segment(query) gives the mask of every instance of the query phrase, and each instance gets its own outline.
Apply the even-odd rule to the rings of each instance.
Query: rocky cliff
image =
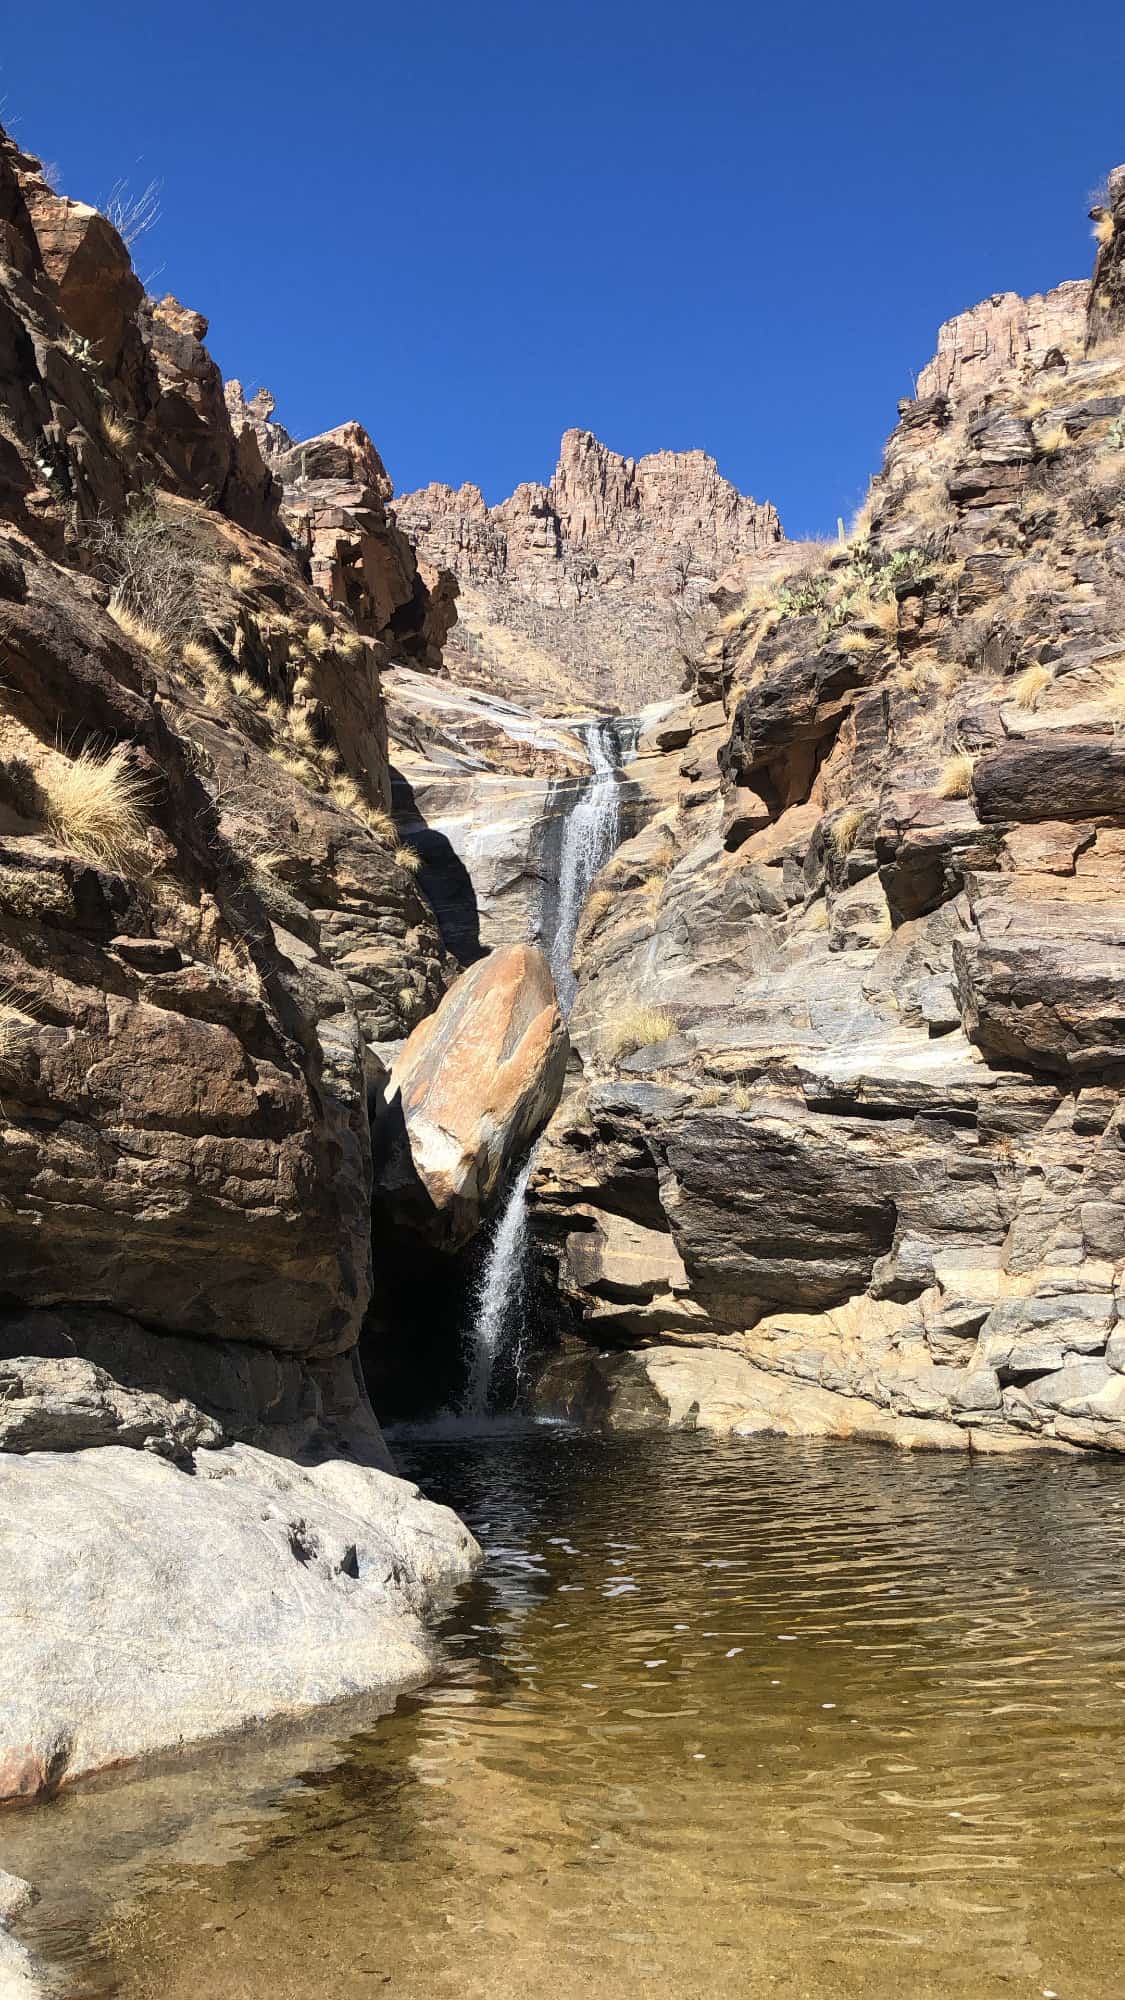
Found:
[[[14,1692],[0,1726],[0,1798],[33,1796],[85,1771],[261,1717],[420,1675],[430,1658],[421,1621],[435,1594],[471,1568],[476,1550],[458,1521],[392,1476],[360,1373],[358,1341],[373,1298],[371,1121],[392,1048],[437,1006],[458,970],[418,880],[420,857],[394,821],[382,671],[390,659],[432,670],[455,611],[456,580],[421,561],[389,510],[390,485],[372,441],[353,423],[297,445],[214,366],[198,313],[145,295],[120,238],[99,212],[54,193],[33,160],[0,135],[0,1590],[0,1679]],[[490,1020],[505,1049],[507,1094],[476,1127],[463,1070],[463,1233],[478,1223],[502,1165],[554,1105],[566,1039],[528,1036],[524,1063],[510,1045],[521,971],[497,960]]]
[[[988,1451],[1032,1445],[1125,1449],[1125,1206],[1122,1201],[1125,764],[1120,740],[1125,669],[1125,351],[1121,326],[1125,173],[1094,214],[1099,246],[1094,280],[1024,302],[1003,294],[950,322],[894,433],[855,538],[836,547],[789,550],[784,577],[745,566],[714,594],[714,631],[697,658],[692,695],[641,735],[650,765],[665,765],[646,823],[606,868],[586,909],[573,1033],[586,1073],[557,1116],[534,1183],[538,1237],[569,1341],[543,1380],[546,1405],[600,1411],[610,1423],[688,1422],[738,1430],[859,1435]]]
[[[570,430],[563,437],[556,471],[548,484],[521,484],[509,499],[490,509],[478,487],[433,485],[396,501],[396,519],[429,561],[457,575],[461,595],[459,624],[448,655],[449,671],[459,683],[490,689],[543,708],[547,703],[627,711],[679,691],[697,634],[699,613],[711,587],[736,559],[770,549],[782,539],[776,510],[738,493],[704,452],[659,452],[635,460],[615,454],[586,431]]]

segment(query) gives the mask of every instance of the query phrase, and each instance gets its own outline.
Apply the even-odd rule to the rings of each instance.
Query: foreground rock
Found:
[[[454,1250],[473,1235],[505,1179],[546,1123],[560,1098],[570,1045],[545,957],[533,947],[518,945],[484,959],[461,975],[436,1011],[413,1032],[391,1071],[381,1136],[383,1155],[376,1196],[444,1247]]]
[[[0,1800],[32,1799],[86,1774],[366,1691],[398,1688],[424,1677],[432,1658],[422,1621],[443,1592],[470,1573],[480,1552],[453,1514],[422,1499],[415,1487],[385,1472],[336,1460],[301,1467],[242,1445],[199,1454],[193,1475],[143,1451],[111,1447],[0,1460]]]

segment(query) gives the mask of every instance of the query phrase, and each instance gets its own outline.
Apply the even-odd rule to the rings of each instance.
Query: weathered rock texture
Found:
[[[461,586],[460,622],[447,661],[456,680],[491,687],[540,705],[570,701],[627,711],[680,689],[700,607],[717,578],[738,558],[769,549],[782,538],[776,510],[738,493],[704,452],[660,452],[635,460],[615,454],[586,431],[570,430],[563,436],[558,464],[549,485],[522,484],[509,499],[490,509],[477,487],[431,485],[396,502],[396,518],[430,562],[454,572]]]
[[[857,540],[799,560],[780,591],[750,570],[715,593],[716,627],[697,664],[693,700],[642,732],[642,749],[668,766],[667,799],[601,875],[580,936],[581,985],[570,1028],[587,1073],[556,1115],[533,1187],[538,1235],[567,1320],[582,1338],[550,1370],[548,1397],[614,1412],[617,1382],[632,1420],[868,1436],[995,1450],[1030,1443],[1125,1450],[1125,1202],[1123,1191],[1125,784],[1119,738],[1125,666],[1125,346],[1107,317],[1125,219],[1125,175],[1117,175],[1094,288],[1066,286],[1038,301],[995,300],[952,323],[892,437]]]
[[[386,1458],[358,1370],[356,1337],[372,1296],[370,1086],[381,1070],[371,1045],[398,1040],[438,1002],[455,969],[394,824],[381,674],[390,641],[432,664],[454,602],[451,579],[428,584],[384,508],[383,474],[371,443],[352,425],[283,460],[289,493],[204,347],[207,322],[172,299],[148,300],[106,218],[51,191],[34,162],[0,135],[0,1186],[0,1505],[6,1542],[3,1682],[25,1705],[0,1704],[0,1765],[17,1791],[52,1781],[55,1736],[67,1774],[354,1685],[364,1672],[415,1673],[420,1656],[413,1627],[393,1641],[393,1616],[420,1611],[437,1571],[464,1573],[467,1544],[437,1526],[433,1565],[413,1530],[395,1543],[402,1488],[375,1471],[355,1472],[347,1503],[359,1532],[384,1543],[395,1587],[315,1602],[301,1558],[274,1562],[254,1523],[264,1472],[245,1477],[234,1443],[376,1467]],[[190,1640],[225,1532],[247,1605],[276,1620],[243,1662],[217,1605],[212,1657],[192,1656]],[[60,1595],[58,1550],[63,1515],[88,1571]],[[323,1464],[300,1501],[314,1512],[348,1467]],[[115,1631],[113,1660],[95,1649],[98,1628]],[[334,1625],[342,1648],[338,1671],[325,1661]]]
[[[443,1246],[456,1249],[474,1235],[511,1170],[543,1128],[560,1099],[570,1045],[546,959],[533,946],[515,945],[483,959],[461,975],[434,1013],[417,1026],[396,1059],[388,1081],[386,1109],[376,1135],[382,1154],[377,1185],[378,1197]]]
[[[5,1691],[0,1749],[0,1802],[35,1798],[83,1775],[270,1718],[288,1715],[371,1688],[404,1685],[424,1677],[433,1659],[422,1619],[452,1579],[469,1574],[477,1553],[471,1536],[448,1510],[428,1503],[403,1479],[338,1458],[302,1467],[240,1444],[200,1454],[193,1473],[120,1446],[0,1459],[0,1667]]]

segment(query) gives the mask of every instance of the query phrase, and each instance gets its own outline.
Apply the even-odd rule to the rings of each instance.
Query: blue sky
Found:
[[[521,480],[548,477],[563,428],[584,425],[626,454],[702,445],[743,489],[774,500],[790,533],[822,532],[859,503],[901,396],[931,352],[937,323],[995,289],[1037,290],[1090,268],[1086,193],[1125,153],[1125,12],[1090,0],[918,0],[737,4],[737,0],[573,0],[562,10],[513,3],[332,8],[278,0],[269,8],[200,0],[191,9],[54,0],[39,32],[29,7],[8,11],[0,57],[4,117],[25,145],[59,165],[64,191],[97,202],[119,177],[163,180],[161,221],[137,248],[138,269],[211,318],[211,348],[226,373],[275,391],[279,417],[300,436],[355,416],[368,426],[400,491],[433,479],[477,481],[494,502]]]

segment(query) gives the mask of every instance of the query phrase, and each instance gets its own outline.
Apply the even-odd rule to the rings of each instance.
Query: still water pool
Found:
[[[399,1459],[428,1492],[458,1507],[487,1549],[487,1566],[445,1620],[440,1678],[346,1743],[310,1745],[299,1777],[291,1746],[263,1752],[252,1777],[223,1770],[76,1792],[39,1815],[37,1864],[51,1879],[33,1941],[64,1968],[63,1993],[157,2000],[352,2000],[384,1992],[411,2000],[708,2000],[721,1995],[843,1996],[1108,2000],[1125,1992],[1125,1472],[1111,1463],[1037,1456],[986,1462],[790,1441],[720,1443],[697,1436],[598,1439],[552,1427],[496,1428],[474,1436],[400,1438]]]

